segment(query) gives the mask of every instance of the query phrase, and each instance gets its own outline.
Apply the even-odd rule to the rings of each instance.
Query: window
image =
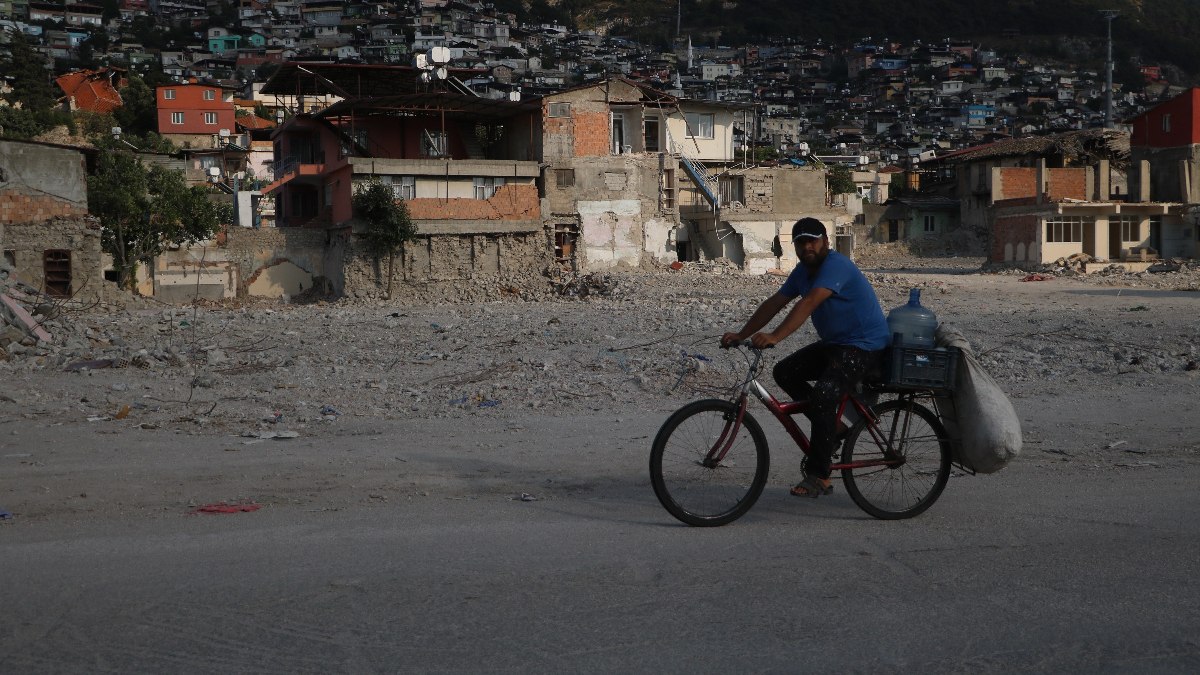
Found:
[[[1165,132],[1171,132],[1171,114],[1164,114],[1162,117],[1162,130]]]
[[[736,202],[740,204],[744,204],[744,176],[721,176],[719,179],[719,185],[720,199],[722,204],[732,204]]]
[[[180,125],[184,124],[184,112],[171,112],[171,123],[175,125]]]
[[[660,130],[659,119],[655,117],[647,117],[644,121],[644,146],[646,152],[659,152],[661,149],[659,137],[660,137]]]
[[[49,295],[57,297],[68,297],[71,293],[71,252],[67,250],[45,250],[44,255],[44,283],[46,291]]]
[[[1093,219],[1077,216],[1063,216],[1046,220],[1046,242],[1083,242],[1082,232],[1085,220],[1090,224]]]
[[[661,179],[660,200],[660,208],[666,211],[670,211],[674,210],[676,201],[675,178],[675,169],[664,169]]]
[[[204,123],[207,125],[217,125],[217,113],[213,112],[204,112]]]
[[[474,189],[474,199],[489,199],[494,195],[497,188],[505,185],[505,179],[502,177],[477,177],[473,179]]]
[[[421,149],[422,156],[429,157],[443,157],[448,156],[447,147],[447,132],[426,130],[422,132]]]
[[[555,169],[556,185],[559,187],[571,187],[575,185],[575,174],[574,169]]]
[[[705,114],[697,113],[686,113],[685,117],[687,125],[687,136],[696,138],[709,139],[714,138],[714,115],[710,113]]]
[[[565,262],[571,260],[574,256],[575,243],[578,237],[578,226],[574,224],[555,224],[554,237],[555,257],[558,262]]]
[[[571,112],[570,103],[562,102],[557,103],[549,103],[548,108],[548,116],[554,118],[567,118],[571,117]]]
[[[383,183],[390,185],[394,197],[398,199],[410,200],[415,198],[415,176],[383,176],[381,179]]]
[[[625,120],[623,114],[615,113],[611,116],[612,124],[612,155],[618,155],[624,153],[628,153],[632,151],[631,146],[625,143]]]
[[[210,101],[215,100],[215,94],[214,90],[210,89],[203,90],[203,100]]]
[[[932,233],[936,232],[936,217],[933,215],[923,215],[923,229],[925,233]]]
[[[1142,239],[1140,231],[1140,222],[1137,216],[1121,216],[1115,219],[1115,225],[1119,226],[1121,235],[1121,242],[1140,242]]]
[[[174,89],[165,89],[163,93],[164,100],[174,100],[176,97],[176,93]]]

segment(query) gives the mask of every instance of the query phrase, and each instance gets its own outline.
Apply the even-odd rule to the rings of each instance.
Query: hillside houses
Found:
[[[307,233],[311,261],[337,237],[352,241],[351,195],[369,175],[385,179],[416,209],[426,233],[427,256],[407,253],[403,267],[409,281],[440,282],[436,251],[455,251],[499,274],[508,264],[505,251],[535,251],[539,266],[558,264],[578,270],[723,257],[752,272],[788,264],[776,236],[791,218],[814,214],[855,242],[950,236],[960,230],[992,237],[1004,209],[1042,193],[1011,191],[1044,164],[1040,185],[1065,185],[1061,170],[1082,171],[1059,197],[1090,202],[1133,202],[1147,184],[1163,203],[1186,204],[1196,197],[1171,171],[1181,149],[1151,146],[1130,164],[1110,157],[1103,190],[1098,163],[1064,161],[1054,153],[1056,139],[1094,136],[1103,116],[1104,82],[1095,70],[1064,63],[1038,63],[962,41],[829,43],[814,39],[739,46],[700,45],[683,35],[667,52],[615,35],[525,22],[486,3],[461,0],[392,3],[361,0],[241,0],[225,8],[192,0],[121,0],[117,17],[98,21],[90,4],[32,4],[8,24],[61,66],[86,56],[92,65],[59,74],[64,106],[110,112],[120,105],[120,77],[155,77],[157,132],[176,143],[189,176],[235,197],[242,227],[337,232],[326,239]],[[1130,243],[1167,247],[1186,208],[1125,206],[1090,216],[1140,217],[1137,226],[1095,226],[1092,243],[1038,239],[1027,226],[994,253],[996,261],[1026,263],[1074,244],[1098,258],[1127,256]],[[1155,67],[1145,66],[1146,87],[1115,92],[1116,120],[1147,128],[1146,112],[1178,92]],[[369,275],[346,268],[328,274],[305,262],[287,275],[344,289]],[[850,166],[855,189],[848,195],[827,195],[825,170],[834,163]],[[454,201],[454,217],[434,217]]]

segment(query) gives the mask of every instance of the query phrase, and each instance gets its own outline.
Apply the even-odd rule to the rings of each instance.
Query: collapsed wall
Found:
[[[539,229],[509,232],[418,235],[416,240],[405,244],[391,263],[391,301],[474,301],[516,296],[546,288],[547,280],[544,273],[553,261],[546,232]],[[344,282],[340,292],[352,299],[387,299],[389,266],[388,258],[375,256],[367,247],[361,235],[354,234],[345,241],[344,261],[341,267]]]

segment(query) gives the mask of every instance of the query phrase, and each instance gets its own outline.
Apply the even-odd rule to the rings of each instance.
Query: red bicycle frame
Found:
[[[781,402],[755,380],[750,380],[739,395],[736,404],[738,413],[726,421],[725,427],[703,461],[703,465],[710,468],[719,465],[733,444],[737,433],[742,424],[749,400],[747,389],[755,395],[781,424],[804,454],[810,454],[810,441],[794,420],[793,416],[805,412],[809,405],[808,401]],[[831,464],[831,470],[858,469],[876,466],[895,467],[904,463],[903,448],[893,448],[891,440],[885,437],[876,424],[874,413],[856,397],[846,393],[838,407],[838,420],[842,419],[848,405],[852,406],[859,416],[868,420],[867,429],[876,443],[886,451],[883,458]],[[896,431],[893,427],[890,436],[896,438]],[[905,428],[898,438],[905,438]],[[892,426],[898,423],[896,418]]]

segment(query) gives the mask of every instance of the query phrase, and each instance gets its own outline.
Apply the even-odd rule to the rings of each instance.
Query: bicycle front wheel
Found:
[[[717,526],[727,524],[744,514],[762,494],[769,472],[768,446],[760,425],[748,412],[744,413],[740,425],[737,424],[738,406],[726,400],[709,399],[688,404],[670,416],[663,424],[653,442],[650,460],[650,475],[655,494],[669,513],[682,522],[694,526]],[[719,452],[728,445],[728,449],[718,463],[712,460],[714,447]]]
[[[927,408],[911,401],[891,400],[874,407],[879,422],[874,426],[880,435],[877,439],[864,419],[852,428],[845,439],[840,463],[861,465],[842,469],[842,476],[847,492],[858,506],[872,516],[882,519],[903,519],[918,515],[935,502],[947,484],[951,468],[951,447],[948,435],[935,414]]]

